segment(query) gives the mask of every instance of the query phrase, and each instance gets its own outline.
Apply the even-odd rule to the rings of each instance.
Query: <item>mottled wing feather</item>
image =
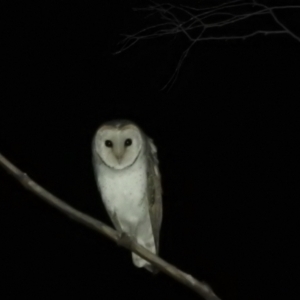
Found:
[[[148,164],[148,192],[149,210],[152,227],[157,253],[159,253],[159,241],[160,231],[162,220],[162,195],[161,178],[158,166],[159,163],[157,157],[157,151],[155,146],[152,140],[148,138],[147,156]]]

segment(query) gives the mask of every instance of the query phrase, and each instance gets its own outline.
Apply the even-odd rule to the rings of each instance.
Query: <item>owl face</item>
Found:
[[[140,131],[136,126],[130,124],[120,128],[109,125],[104,125],[99,128],[96,133],[95,138],[95,148],[96,152],[100,157],[103,162],[109,167],[115,169],[121,170],[131,165],[135,162],[139,155],[142,149],[143,141]]]

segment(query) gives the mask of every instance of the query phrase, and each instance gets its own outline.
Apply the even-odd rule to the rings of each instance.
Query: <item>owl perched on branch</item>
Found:
[[[115,120],[101,125],[96,132],[93,141],[93,162],[96,180],[103,202],[114,226],[118,232],[126,234],[130,238],[153,253],[158,255],[159,249],[159,238],[162,219],[162,193],[160,173],[158,167],[157,150],[153,142],[137,125],[130,121],[124,120]],[[132,257],[134,265],[139,268],[144,267],[151,272],[156,273],[157,269],[147,261],[132,252]]]

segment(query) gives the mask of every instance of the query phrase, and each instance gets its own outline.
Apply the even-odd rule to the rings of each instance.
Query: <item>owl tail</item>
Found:
[[[158,269],[147,261],[142,258],[134,253],[132,253],[132,257],[134,265],[139,268],[143,268],[142,267],[146,268],[146,269],[154,274],[158,273]]]

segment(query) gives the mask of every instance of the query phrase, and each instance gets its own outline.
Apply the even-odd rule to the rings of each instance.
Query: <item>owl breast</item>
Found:
[[[98,183],[100,187],[102,199],[108,211],[116,214],[120,222],[123,227],[132,226],[132,224],[137,224],[144,219],[148,212],[148,202],[146,198],[147,184],[147,179],[146,166],[142,161],[138,160],[134,165],[123,170],[113,170],[104,165],[99,168],[98,179]]]

